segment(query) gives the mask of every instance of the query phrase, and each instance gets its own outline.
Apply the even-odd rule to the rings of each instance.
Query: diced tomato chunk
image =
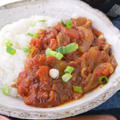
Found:
[[[41,49],[42,47],[42,40],[38,38],[33,38],[30,43],[31,46],[35,46],[37,48]]]
[[[51,39],[49,47],[53,50],[55,50],[58,46],[57,40],[55,39]]]
[[[40,80],[44,82],[50,81],[49,80],[48,76],[49,74],[49,67],[45,66],[41,66],[40,69],[37,70],[36,75],[36,76],[40,77]]]

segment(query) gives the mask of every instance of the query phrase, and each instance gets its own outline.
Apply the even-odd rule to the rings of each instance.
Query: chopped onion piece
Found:
[[[57,69],[50,69],[49,74],[51,78],[55,79],[59,78],[59,70]]]

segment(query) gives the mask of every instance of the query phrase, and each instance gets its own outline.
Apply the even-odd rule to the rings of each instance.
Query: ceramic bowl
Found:
[[[0,114],[3,114],[9,116],[25,119],[56,119],[68,117],[83,113],[94,108],[99,105],[106,101],[108,99],[120,89],[120,37],[120,31],[116,28],[115,28],[107,17],[102,13],[99,10],[91,8],[90,6],[83,2],[79,0],[25,0],[23,1],[10,4],[0,7],[0,28],[5,25],[13,22],[20,19],[29,17],[35,15],[52,16],[50,17],[58,18],[62,19],[69,18],[74,15],[79,16],[87,17],[87,18],[92,20],[93,22],[93,26],[95,27],[104,33],[105,39],[106,37],[108,44],[109,42],[112,46],[112,51],[118,63],[118,65],[114,73],[110,78],[108,84],[101,88],[99,87],[91,92],[90,92],[84,96],[84,97],[79,100],[74,101],[64,105],[52,108],[38,108],[32,107],[25,105],[23,101],[19,99],[16,99],[8,96],[4,96],[1,92],[0,95]]]

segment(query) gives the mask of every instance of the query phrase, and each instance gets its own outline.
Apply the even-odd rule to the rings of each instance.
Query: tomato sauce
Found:
[[[16,86],[17,86],[18,92],[23,98],[25,104],[32,106],[39,107],[53,107],[75,100],[79,99],[86,93],[90,91],[100,85],[99,81],[98,81],[100,76],[105,76],[109,77],[114,71],[117,65],[117,63],[114,57],[111,53],[111,45],[107,43],[101,32],[96,29],[92,27],[92,21],[82,17],[77,18],[71,18],[72,25],[69,29],[64,25],[59,22],[57,25],[49,27],[45,30],[40,30],[38,36],[31,39],[30,43],[30,47],[31,51],[28,55],[25,63],[24,70],[19,74],[18,79]],[[63,59],[59,60],[54,57],[49,56],[48,58],[45,53],[47,48],[51,48],[53,51],[62,46],[65,46],[73,42],[77,43],[79,47],[76,51],[64,55]],[[62,76],[64,73],[64,71],[67,66],[71,66],[74,67],[74,71],[72,73],[72,78],[67,82],[62,81]],[[53,67],[59,71],[59,78],[53,79],[49,74],[49,72]],[[74,91],[73,86],[77,86],[82,88],[82,93]]]

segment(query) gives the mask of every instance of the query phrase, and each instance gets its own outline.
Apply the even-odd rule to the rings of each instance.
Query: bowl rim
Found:
[[[86,112],[87,111],[99,105],[104,102],[109,98],[115,93],[119,90],[120,86],[120,80],[118,77],[117,80],[113,86],[109,87],[108,92],[107,90],[103,93],[105,94],[101,94],[95,98],[96,101],[93,101],[85,104],[80,108],[74,108],[74,111],[72,111],[72,110],[74,106],[69,110],[66,109],[66,110],[60,113],[54,112],[50,114],[52,115],[47,115],[47,113],[41,112],[43,113],[39,113],[39,111],[31,112],[32,111],[21,110],[13,108],[8,108],[7,106],[0,104],[0,113],[5,115],[19,118],[28,119],[54,119],[63,118],[76,115],[80,113]],[[74,0],[80,4],[80,3],[89,9],[92,10],[92,11],[96,16],[101,17],[102,17],[102,21],[103,19],[107,25],[110,26],[111,26],[112,30],[119,38],[120,40],[120,31],[114,26],[113,25],[110,21],[105,14],[98,10],[91,7],[87,4],[82,1]],[[13,3],[9,3],[0,7],[0,10],[3,10],[17,6],[21,6],[21,5],[26,3],[26,4],[34,0],[26,0],[24,1],[20,1]],[[39,1],[41,0],[37,0],[35,1]],[[86,107],[87,105],[87,109]]]

